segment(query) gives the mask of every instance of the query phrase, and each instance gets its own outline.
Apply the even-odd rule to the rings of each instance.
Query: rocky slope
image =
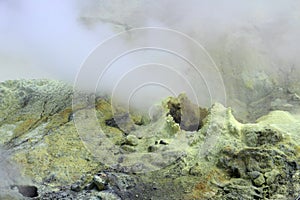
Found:
[[[163,199],[226,199],[230,200],[247,199],[295,199],[300,193],[299,155],[300,151],[300,117],[284,111],[273,111],[250,124],[242,124],[235,119],[230,108],[226,108],[220,104],[215,104],[209,109],[199,108],[182,95],[177,98],[168,98],[159,105],[152,116],[146,116],[136,113],[129,113],[121,107],[113,109],[109,98],[86,95],[79,96],[73,92],[73,88],[58,81],[40,80],[19,80],[0,83],[0,116],[1,172],[0,199]]]

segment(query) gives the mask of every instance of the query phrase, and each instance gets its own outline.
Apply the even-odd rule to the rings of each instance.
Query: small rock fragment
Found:
[[[273,170],[269,172],[267,172],[265,173],[266,181],[267,184],[270,185],[273,183],[274,183],[274,182],[276,178],[279,173],[277,170]]]
[[[81,189],[80,185],[77,183],[71,185],[71,190],[77,192],[79,192]]]
[[[137,146],[138,144],[138,138],[134,135],[128,135],[126,138],[125,144],[126,143],[128,145],[133,146]]]
[[[158,150],[158,147],[156,146],[152,146],[154,145],[148,147],[148,152],[154,152]]]
[[[127,145],[122,145],[121,148],[126,151],[129,152],[135,152],[136,150],[133,146]]]
[[[103,180],[103,175],[102,177],[97,175],[95,175],[93,179],[94,182],[96,186],[99,191],[105,190],[107,183],[107,182],[104,178]]]
[[[263,175],[264,174],[260,174],[257,178],[253,180],[254,184],[257,186],[261,186],[265,183],[265,179]]]
[[[168,142],[164,140],[160,140],[159,144],[166,145],[168,144]]]
[[[252,180],[256,179],[262,174],[260,172],[256,171],[251,171],[253,172],[249,172],[248,174]]]

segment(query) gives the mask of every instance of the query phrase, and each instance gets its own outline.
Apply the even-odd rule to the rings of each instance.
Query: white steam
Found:
[[[9,151],[5,150],[1,145],[0,150],[0,178],[1,176],[0,185],[0,199],[23,199],[21,198],[22,196],[21,195],[15,187],[17,185],[31,185],[32,181],[28,178],[21,174],[21,169],[19,165],[12,161]]]
[[[278,78],[280,69],[287,72],[292,67],[300,69],[300,45],[300,11],[300,3],[296,0],[258,0],[250,1],[228,0],[214,0],[210,1],[202,0],[161,0],[157,1],[147,0],[91,0],[85,1],[57,0],[45,1],[23,0],[0,0],[0,63],[1,69],[0,80],[23,78],[49,78],[60,79],[73,83],[81,65],[95,47],[109,37],[117,33],[135,28],[153,26],[173,29],[185,33],[199,42],[209,53],[222,73],[228,94],[246,101],[249,100],[240,96],[235,80],[242,76],[251,74],[255,77],[257,72]],[[117,63],[104,80],[104,90],[111,90],[122,73],[134,68],[133,64],[138,60],[144,60],[143,55],[139,54],[129,60],[124,59]],[[153,96],[158,97],[171,93],[165,91],[160,93],[157,88],[147,88],[144,93],[136,94],[145,101]],[[180,43],[176,44],[182,51],[189,52],[191,56],[198,56],[190,46]],[[182,81],[170,81],[173,90],[182,91]],[[160,63],[170,63],[171,57],[158,55]],[[130,86],[130,82],[122,82],[122,90],[124,91]],[[136,79],[142,80],[145,72],[135,75]],[[150,44],[155,36],[145,38]],[[199,83],[192,81],[192,85],[202,85],[203,79]],[[198,86],[204,91],[202,96],[206,96],[205,87]],[[89,88],[89,76],[84,81]],[[155,70],[146,75],[156,76]],[[209,80],[214,80],[216,74],[212,74]],[[130,38],[122,44],[123,45],[130,43]],[[121,89],[117,94],[122,97]],[[205,100],[200,104],[210,103]],[[188,80],[190,75],[186,73]],[[91,76],[95,73],[91,71]]]

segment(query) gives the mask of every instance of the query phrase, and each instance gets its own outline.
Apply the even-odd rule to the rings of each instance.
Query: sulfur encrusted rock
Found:
[[[82,93],[82,102],[77,101],[72,105],[74,95],[72,87],[58,81],[42,80],[20,80],[0,83],[0,143],[5,151],[4,160],[12,160],[16,166],[20,166],[22,177],[26,177],[25,182],[7,181],[5,186],[1,187],[1,198],[29,199],[17,190],[23,188],[37,189],[38,197],[32,197],[38,199],[177,199],[280,199],[294,199],[300,192],[300,162],[299,158],[300,148],[300,124],[299,117],[284,111],[274,111],[258,119],[256,123],[241,123],[235,119],[231,109],[217,103],[206,109],[193,104],[184,94],[168,98],[156,106],[158,111],[149,117],[138,113],[131,113],[120,107],[113,109],[109,97],[98,97]],[[7,175],[2,178],[11,180]],[[8,172],[7,167],[0,168]]]
[[[169,110],[169,111],[168,115],[172,116],[173,120],[178,124],[182,130],[192,131],[196,131],[200,129],[203,125],[203,120],[207,115],[207,109],[203,108],[200,107],[190,101],[185,94],[181,94],[176,98],[170,97],[166,102],[166,106]]]
[[[1,91],[1,101],[6,103],[1,105],[0,133],[2,137],[0,141],[4,148],[10,150],[10,157],[23,168],[22,173],[36,183],[43,183],[54,186],[71,183],[78,179],[84,174],[90,172],[99,164],[93,161],[91,154],[87,151],[79,136],[71,119],[72,113],[71,105],[72,99],[72,87],[58,81],[38,80],[23,80],[21,81],[8,81],[0,84],[0,90],[5,91],[4,95]]]

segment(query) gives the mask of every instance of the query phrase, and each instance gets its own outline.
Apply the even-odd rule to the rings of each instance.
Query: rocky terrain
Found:
[[[269,199],[278,200],[295,199],[300,193],[300,116],[294,113],[266,108],[269,112],[252,123],[241,123],[235,119],[231,109],[217,103],[208,108],[200,108],[189,101],[184,94],[166,99],[158,105],[155,113],[151,116],[145,116],[137,112],[128,112],[121,107],[113,108],[109,97],[96,97],[85,94],[75,94],[72,87],[58,81],[42,80],[20,80],[0,82],[0,133],[1,155],[0,166],[1,170],[0,199],[129,199],[151,199],[156,200],[183,199],[238,200]],[[297,94],[291,93],[290,100],[294,105],[300,104]]]

